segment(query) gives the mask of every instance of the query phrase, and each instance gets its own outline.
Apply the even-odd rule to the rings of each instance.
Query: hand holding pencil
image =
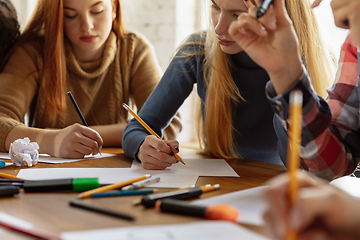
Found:
[[[298,196],[299,186],[298,172],[300,165],[300,156],[301,134],[302,111],[303,99],[302,91],[294,89],[290,94],[290,100],[288,136],[289,136],[288,145],[288,155],[287,159],[288,165],[286,186],[281,188],[283,189],[281,193],[274,194],[273,188],[265,193],[265,197],[268,198],[269,202],[274,204],[276,207],[269,206],[264,216],[265,220],[269,221],[272,228],[277,230],[274,231],[276,238],[288,240],[296,240],[298,235],[297,228],[290,224],[289,223],[294,216],[290,216],[289,212],[292,212]],[[279,196],[283,197],[282,203],[280,205],[286,205],[279,211]],[[276,215],[283,221],[277,221],[269,220]],[[276,221],[277,226],[274,225]],[[287,219],[281,219],[285,217]],[[276,178],[275,182],[278,181]]]
[[[165,141],[161,139],[159,135],[148,126],[129,106],[123,103],[123,107],[148,131],[151,135],[147,136],[141,146],[138,153],[138,157],[141,161],[144,168],[145,169],[157,170],[161,170],[166,168],[179,161],[185,165],[185,164],[181,158],[177,153],[179,152],[178,143],[177,141]]]

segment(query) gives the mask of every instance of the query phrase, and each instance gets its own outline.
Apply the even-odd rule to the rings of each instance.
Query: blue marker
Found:
[[[122,196],[139,195],[144,195],[153,193],[157,190],[151,189],[149,190],[133,190],[121,191],[123,190],[115,191],[111,191],[99,193],[94,193],[90,196],[95,198],[102,197],[107,197]]]

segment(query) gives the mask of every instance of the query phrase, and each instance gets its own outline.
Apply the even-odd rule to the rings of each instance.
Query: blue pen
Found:
[[[8,163],[2,160],[0,160],[0,168],[2,168],[13,165],[13,163]]]
[[[94,193],[90,196],[94,198],[105,197],[124,196],[139,195],[143,195],[150,194],[156,192],[156,190],[154,189],[150,189],[148,190],[133,190],[121,191],[123,190],[115,191],[111,191],[99,193]]]

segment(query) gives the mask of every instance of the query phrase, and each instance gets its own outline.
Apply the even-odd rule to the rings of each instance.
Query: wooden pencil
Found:
[[[154,131],[134,112],[127,104],[123,103],[122,105],[137,121],[151,134],[155,136],[159,139],[163,141],[163,139]],[[174,156],[176,159],[185,165],[185,163],[178,154],[175,153]]]
[[[3,173],[0,172],[0,178],[13,179],[24,180],[21,178],[19,178],[15,176],[9,174]]]
[[[104,186],[99,188],[94,189],[80,193],[78,196],[79,200],[80,199],[91,197],[91,196],[93,193],[97,193],[104,192],[117,189],[127,185],[129,185],[135,182],[141,181],[151,177],[151,175],[150,174],[146,174],[146,175],[135,178],[122,182]]]
[[[290,210],[294,205],[298,194],[299,182],[297,176],[297,172],[299,168],[300,162],[300,156],[301,134],[302,108],[303,97],[302,92],[298,90],[295,90],[290,93],[290,104],[289,119],[290,121],[288,135],[289,133],[288,154],[288,165],[289,183],[288,188],[289,196],[289,204]],[[297,231],[291,228],[289,228],[286,236],[286,240],[295,240],[297,237]]]

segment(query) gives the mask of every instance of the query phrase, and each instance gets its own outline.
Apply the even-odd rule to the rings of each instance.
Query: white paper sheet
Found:
[[[213,197],[196,200],[191,202],[193,204],[208,206],[218,204],[228,204],[238,209],[240,213],[238,221],[240,223],[255,225],[259,225],[260,226],[265,224],[262,216],[265,209],[265,203],[261,195],[262,191],[266,188],[266,186],[262,186],[234,192]]]
[[[184,159],[186,165],[179,163],[172,165],[171,167],[164,170],[147,170],[143,169],[142,165],[138,161],[134,160],[131,167],[132,171],[143,175],[149,173],[154,177],[160,177],[160,182],[148,186],[151,187],[169,187],[169,182],[175,187],[181,187],[193,185],[195,184],[199,176],[232,177],[240,177],[230,166],[225,160],[221,159]]]
[[[16,226],[21,226],[23,228],[29,229],[33,228],[33,224],[29,222],[23,220],[10,215],[2,212],[0,212],[0,220]],[[0,240],[1,238],[2,240],[1,235],[4,231],[4,228],[2,227],[0,227]]]
[[[195,222],[186,224],[168,225],[161,225],[137,227],[116,228],[74,232],[65,232],[60,235],[63,240],[100,240],[98,239],[114,240],[177,240],[224,240],[241,239],[248,240],[266,240],[267,238],[251,231],[237,224],[224,221],[203,221],[199,222]]]
[[[71,178],[94,177],[99,177],[100,184],[108,184],[121,182],[130,179],[147,174],[151,174],[154,177],[160,177],[160,182],[148,186],[148,187],[167,188],[178,188],[195,185],[199,176],[221,176],[238,177],[235,171],[224,160],[203,159],[199,160],[186,160],[186,165],[179,163],[174,165],[170,168],[163,170],[146,170],[142,168],[141,164],[136,161],[135,160],[131,168],[51,168],[21,169],[19,172],[18,177],[29,180],[41,180],[50,179]]]
[[[121,182],[138,177],[143,175],[141,174],[134,173],[125,168],[34,168],[30,169],[21,169],[17,176],[24,179],[29,180],[42,180],[53,179],[76,178],[87,178],[98,177],[100,184],[109,184]]]
[[[343,176],[345,177],[338,178],[330,182],[330,184],[335,186],[341,189],[354,197],[360,198],[360,190],[359,192],[360,186],[360,178],[353,177],[347,176]]]
[[[89,160],[103,158],[115,156],[117,155],[115,154],[102,153],[101,155],[99,154],[92,156],[94,155],[87,155],[83,158],[79,159],[68,159],[51,157],[50,155],[46,154],[40,154],[39,157],[39,162],[46,163],[56,164],[63,163],[75,162],[85,160]],[[0,159],[10,159],[9,154],[4,152],[0,152]]]

